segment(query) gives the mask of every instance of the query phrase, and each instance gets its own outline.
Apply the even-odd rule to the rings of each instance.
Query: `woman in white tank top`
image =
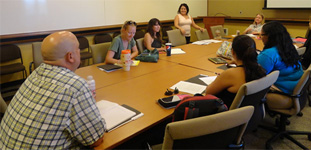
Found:
[[[199,30],[201,30],[202,33],[204,29],[196,24],[195,23],[193,19],[189,14],[188,16],[189,9],[188,5],[184,3],[182,4],[181,4],[178,10],[178,14],[176,16],[174,20],[174,24],[177,29],[180,29],[181,33],[185,36],[187,43],[187,44],[190,43],[191,30],[191,26]]]

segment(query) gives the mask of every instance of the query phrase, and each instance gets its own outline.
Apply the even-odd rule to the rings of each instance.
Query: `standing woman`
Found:
[[[188,4],[184,3],[182,4],[181,4],[178,10],[178,14],[176,16],[174,20],[174,24],[177,29],[180,29],[181,33],[185,36],[187,43],[187,44],[190,43],[191,30],[191,26],[202,31],[200,32],[203,32],[204,28],[199,27],[201,26],[196,25],[193,19],[189,14],[188,16],[189,10]]]
[[[252,24],[242,33],[245,34],[260,34],[262,27],[265,21],[265,18],[263,14],[262,13],[258,13],[255,18],[253,24]]]
[[[137,26],[136,22],[132,21],[126,21],[123,25],[121,29],[121,34],[117,36],[114,38],[108,51],[106,57],[106,63],[114,64],[115,63],[121,64],[122,63],[120,59],[121,55],[121,51],[124,50],[128,49],[131,50],[132,54],[131,55],[131,59],[132,59],[138,55],[138,52],[135,40],[133,38],[136,32],[136,26]]]
[[[272,21],[265,24],[262,29],[261,34],[261,38],[265,46],[262,52],[258,55],[257,59],[259,64],[265,69],[267,74],[275,70],[279,70],[280,72],[279,76],[277,80],[274,84],[275,87],[287,94],[292,94],[294,88],[297,84],[303,73],[302,67],[299,61],[299,56],[297,51],[293,44],[293,42],[286,28],[279,22],[275,21]]]
[[[150,20],[148,24],[147,31],[144,37],[144,44],[147,49],[151,51],[155,49],[155,48],[160,51],[161,50],[165,50],[165,48],[166,47],[162,46],[162,37],[160,31],[161,27],[161,23],[160,22],[157,18],[154,18]]]
[[[230,107],[239,89],[244,83],[264,77],[266,75],[265,71],[257,62],[257,58],[256,45],[253,39],[246,35],[241,35],[233,38],[232,49],[232,58],[233,62],[237,65],[237,67],[228,69],[224,71],[216,78],[214,82],[207,86],[206,90],[206,94],[211,94],[216,96],[222,99],[227,106]]]

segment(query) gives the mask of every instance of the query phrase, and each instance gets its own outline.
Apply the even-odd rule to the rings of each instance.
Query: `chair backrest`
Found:
[[[294,104],[289,114],[290,114],[294,115],[299,113],[304,107],[306,103],[307,97],[308,94],[307,89],[309,86],[311,82],[311,65],[310,65],[307,70],[305,70],[304,74],[302,76],[295,87],[293,91],[292,95],[298,95],[301,97],[292,97],[293,101],[293,105]]]
[[[95,44],[90,46],[92,52],[93,64],[95,64],[105,62],[105,59],[109,48],[111,44],[111,42],[107,42],[105,43]]]
[[[137,30],[134,37],[135,41],[136,40],[144,37],[145,33],[143,30]]]
[[[83,37],[85,36],[81,36],[76,38],[78,39],[80,45],[79,46],[79,47],[81,51],[87,48],[89,52],[89,43],[87,39],[88,38]]]
[[[162,35],[163,37],[167,37],[167,31],[172,30],[174,29],[170,26],[163,26],[162,29]]]
[[[241,143],[241,139],[243,135],[248,122],[252,115],[254,110],[253,106],[249,106],[237,109],[223,112],[207,116],[200,117],[181,121],[174,122],[167,124],[166,128],[165,133],[162,149],[184,149],[188,148],[195,149],[199,149],[203,148],[207,149],[224,149],[229,148],[230,144],[238,145]]]
[[[279,71],[274,71],[262,78],[248,82],[242,85],[239,89],[234,100],[233,101],[229,109],[230,110],[236,109],[237,108],[251,105],[255,107],[254,113],[251,119],[247,128],[247,132],[256,129],[260,122],[261,122],[265,115],[264,104],[264,99],[266,94],[269,90],[272,84],[274,84],[278,77],[279,73]]]
[[[43,56],[42,58],[41,48],[42,42],[36,42],[32,43],[32,44],[33,60],[35,70],[43,61]]]
[[[306,49],[306,47],[301,47],[296,49],[298,53],[299,56],[301,56],[305,53]]]
[[[96,34],[94,37],[94,43],[96,44],[108,42],[112,42],[112,38],[110,34],[105,33],[103,34]]]
[[[216,36],[216,32],[219,31],[221,36],[223,36],[221,37],[225,36],[224,30],[222,25],[217,25],[215,26],[210,26],[213,37],[214,39]]]
[[[197,37],[198,41],[210,39],[209,35],[206,29],[205,28],[203,32],[199,31],[201,30],[196,30],[195,33]]]
[[[3,98],[1,92],[0,94],[0,113],[3,113],[4,114],[7,108],[7,105]],[[0,119],[0,121],[1,121],[1,120]]]
[[[137,46],[140,53],[142,53],[145,48],[144,43],[144,38],[140,38],[136,40]]]
[[[175,30],[171,30],[167,31],[168,38],[170,43],[172,43],[172,46],[177,46],[186,44],[186,41],[185,36],[183,36],[179,29],[173,29]]]
[[[22,57],[20,49],[17,45],[11,44],[7,44],[9,45],[1,45],[0,50],[0,59],[1,57],[0,62],[2,63],[18,59],[20,58],[21,60],[22,65],[23,63]]]
[[[120,35],[120,31],[115,31],[117,32],[114,32],[112,37],[114,38],[119,35]]]

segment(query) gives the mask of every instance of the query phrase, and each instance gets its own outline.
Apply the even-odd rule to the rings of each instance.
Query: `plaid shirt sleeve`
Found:
[[[68,125],[72,135],[74,137],[81,143],[86,146],[94,143],[100,138],[104,135],[105,129],[105,122],[104,120],[101,116],[94,99],[89,89],[86,85],[86,82],[79,82],[83,84],[80,86],[80,90],[76,93],[73,99],[73,102],[70,114],[69,115]]]

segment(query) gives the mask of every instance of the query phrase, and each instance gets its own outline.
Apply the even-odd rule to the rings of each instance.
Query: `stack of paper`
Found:
[[[197,76],[192,78],[186,81],[180,81],[171,87],[169,88],[174,89],[177,87],[178,90],[184,92],[191,94],[193,94],[193,95],[198,93],[202,94],[205,90],[207,86],[205,85],[208,85],[212,83],[217,77],[218,76],[197,75],[199,76]],[[191,82],[191,81],[195,81],[194,78],[198,78],[206,84],[204,85],[200,84]]]
[[[200,45],[206,45],[212,43],[218,43],[223,41],[216,40],[210,39],[212,40],[203,40],[194,42],[191,44]]]
[[[171,54],[184,54],[187,53],[182,50],[183,49],[177,48],[172,48],[171,50]]]

